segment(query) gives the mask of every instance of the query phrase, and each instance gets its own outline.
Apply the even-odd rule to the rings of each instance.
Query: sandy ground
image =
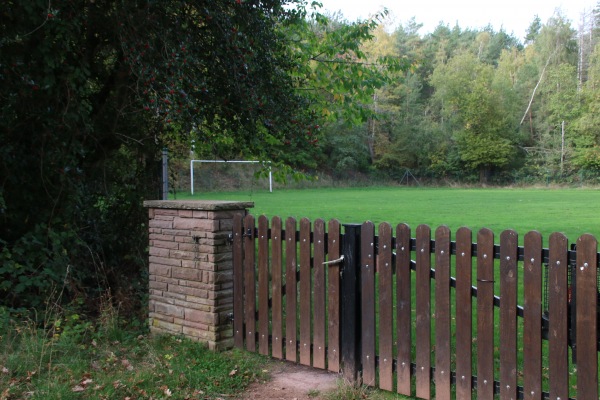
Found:
[[[265,382],[258,382],[251,385],[241,398],[246,399],[299,400],[309,400],[320,399],[324,393],[337,389],[339,375],[325,371],[287,362],[275,362],[269,368],[269,374],[271,379]]]

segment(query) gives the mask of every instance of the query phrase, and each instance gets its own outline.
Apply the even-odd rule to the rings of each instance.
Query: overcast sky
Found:
[[[436,0],[318,0],[324,5],[322,10],[336,11],[341,10],[346,19],[353,21],[359,18],[366,18],[385,7],[389,10],[395,19],[396,24],[403,24],[413,16],[424,27],[418,32],[422,35],[430,32],[442,21],[452,27],[457,23],[462,29],[471,28],[482,28],[490,24],[498,31],[502,26],[507,33],[512,33],[518,38],[522,40],[529,25],[537,14],[544,24],[558,9],[572,22],[572,26],[577,29],[583,12],[592,10],[596,4],[596,0],[498,0],[494,1],[484,0],[456,0],[450,1]]]

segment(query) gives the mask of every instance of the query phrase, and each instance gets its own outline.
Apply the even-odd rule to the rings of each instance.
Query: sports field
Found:
[[[547,239],[552,232],[563,232],[572,243],[583,233],[590,233],[600,239],[600,189],[585,189],[581,188],[567,189],[469,189],[435,188],[369,187],[365,188],[349,188],[276,190],[272,193],[261,190],[249,192],[213,192],[189,194],[177,193],[177,199],[209,199],[251,201],[256,205],[251,211],[254,215],[278,216],[315,219],[322,218],[326,220],[336,218],[342,223],[361,223],[369,219],[375,223],[388,222],[394,225],[401,222],[408,223],[414,230],[418,224],[428,224],[433,230],[440,225],[447,225],[454,232],[463,225],[476,231],[483,227],[489,228],[499,237],[500,232],[506,229],[515,229],[521,239],[529,230],[537,230]]]

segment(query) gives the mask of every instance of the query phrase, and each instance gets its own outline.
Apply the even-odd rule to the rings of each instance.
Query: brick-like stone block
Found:
[[[153,246],[152,245],[149,249],[149,255],[153,256],[162,257],[169,257],[169,249],[162,248]]]
[[[151,323],[150,325],[151,329],[154,328],[158,328],[158,329],[173,333],[181,333],[183,327],[179,325],[165,321],[160,320],[155,318],[151,318]]]
[[[171,266],[153,263],[151,262],[149,265],[149,272],[151,275],[167,277],[171,277]]]
[[[184,237],[188,238],[192,236],[192,235],[191,231],[187,230],[173,229],[163,229],[162,228],[161,233],[165,235],[169,235],[173,237],[173,240],[175,240],[175,237]]]
[[[161,215],[156,214],[155,216],[155,220],[172,221],[173,221],[174,217],[175,216]]]
[[[183,229],[193,231],[214,231],[218,229],[218,221],[214,221],[206,219],[188,218],[175,217],[173,221],[172,227],[176,229]]]
[[[186,295],[170,291],[170,287],[168,291],[163,292],[164,299],[167,300],[186,300]]]
[[[149,228],[164,228],[169,229],[173,227],[173,221],[168,220],[159,220],[154,218],[149,221]]]
[[[179,267],[174,267],[172,270],[172,277],[181,280],[187,280],[198,281],[200,278],[200,273],[202,272],[196,269]],[[180,280],[177,284],[181,284]]]
[[[179,294],[192,296],[200,298],[209,298],[209,293],[207,290],[175,285],[169,285],[169,294]]]
[[[181,260],[173,259],[165,257],[161,257],[151,256],[150,255],[149,260],[151,264],[158,264],[168,266],[181,266]]]
[[[158,248],[168,249],[171,250],[177,250],[179,246],[177,242],[173,241],[171,237],[171,241],[156,240],[156,238],[153,242],[153,247]]]
[[[178,214],[178,210],[174,209],[155,209],[154,214],[154,215],[159,216],[177,216]]]
[[[208,262],[208,255],[201,255],[193,260],[181,260],[182,267],[187,268],[193,268],[203,270],[215,270],[216,266],[212,263]]]
[[[202,211],[194,210],[193,213],[193,218],[202,219],[208,219],[208,212],[206,211]]]
[[[214,291],[218,289],[215,285],[205,283],[199,280],[179,280],[179,285],[182,286],[200,289],[203,289],[209,291]]]
[[[190,295],[186,296],[185,295],[185,300],[191,303],[195,303],[201,305],[216,306],[216,302],[214,300],[206,298],[198,297]]]
[[[180,324],[180,325],[193,328],[200,330],[207,331],[209,331],[209,325],[205,324],[206,323],[195,322],[183,319],[175,318],[174,323]]]
[[[149,284],[150,289],[154,289],[158,290],[163,291],[167,290],[167,283],[155,281],[150,281]]]
[[[173,323],[174,317],[165,315],[160,313],[152,312],[150,312],[149,315],[150,318],[156,319],[167,322],[172,323]]]
[[[154,233],[150,233],[149,235],[149,239],[153,241],[158,241],[156,240],[163,241],[174,241],[175,238],[174,235],[170,235],[164,234],[164,232],[162,229],[161,232]]]
[[[178,216],[186,218],[192,218],[193,216],[193,210],[178,210],[176,211]]]
[[[171,304],[167,304],[159,302],[155,302],[154,307],[156,313],[168,316],[176,317],[180,317],[180,318],[184,316],[184,308],[176,305]]]
[[[198,338],[206,340],[211,340],[216,343],[217,336],[215,332],[213,332],[206,330],[200,330],[196,328],[183,326],[182,329],[183,334],[190,337],[194,338]]]
[[[185,309],[185,320],[202,323],[209,325],[216,326],[219,322],[219,315],[214,313],[209,313],[193,309]]]
[[[172,250],[171,250],[169,254],[169,258],[184,260],[193,260],[200,255],[192,251]]]
[[[155,276],[154,277],[156,281],[165,283],[169,284],[173,284],[177,285],[179,283],[179,279],[169,277],[161,276],[157,276],[159,275]]]

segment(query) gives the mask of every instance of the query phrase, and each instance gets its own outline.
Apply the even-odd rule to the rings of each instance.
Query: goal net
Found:
[[[259,161],[235,160],[190,160],[190,188],[192,196],[195,192],[206,191],[249,190],[260,190],[267,189],[271,192],[273,191],[272,176],[271,170],[269,169],[266,177],[260,172],[264,167],[264,163]]]

